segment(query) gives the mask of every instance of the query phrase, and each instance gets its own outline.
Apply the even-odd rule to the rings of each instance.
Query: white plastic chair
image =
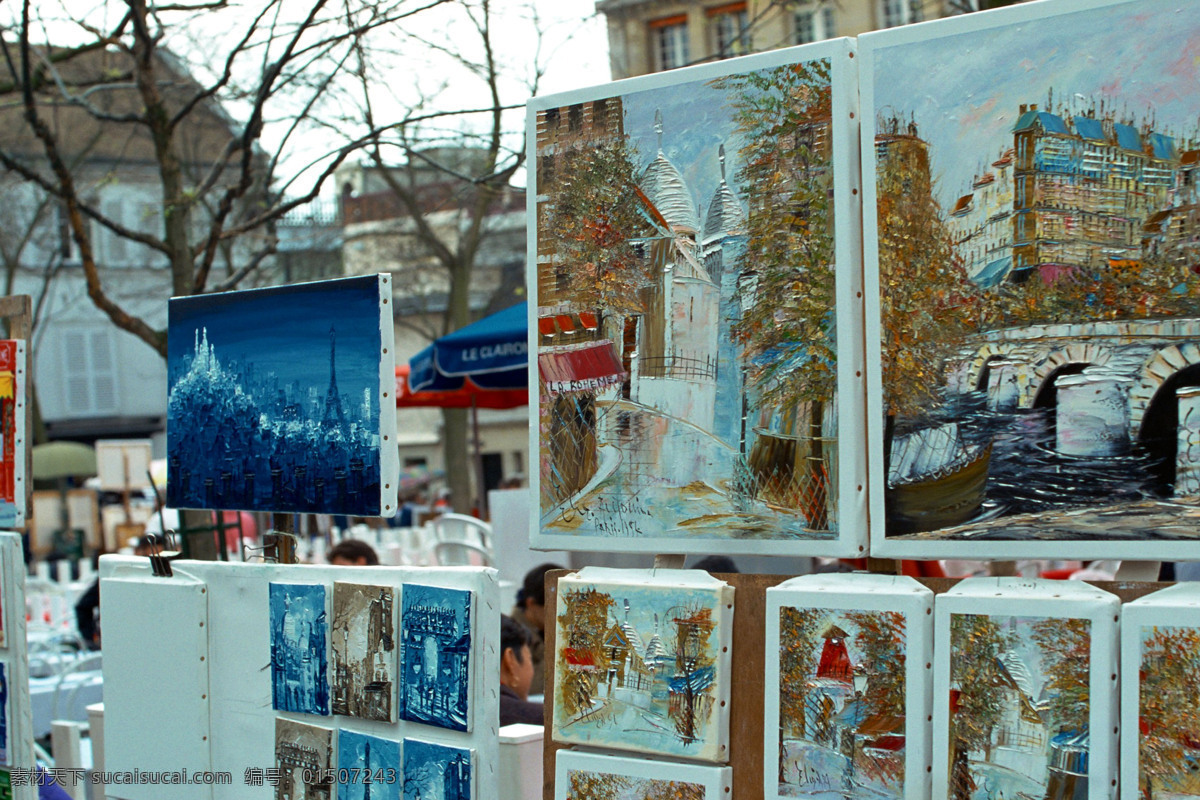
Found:
[[[465,541],[437,541],[433,547],[433,558],[435,566],[480,566],[489,567],[493,566],[493,557],[490,551],[471,542]]]
[[[490,554],[492,546],[492,526],[488,523],[469,515],[453,513],[446,513],[434,519],[432,523],[435,533],[435,542],[463,542],[473,544]]]

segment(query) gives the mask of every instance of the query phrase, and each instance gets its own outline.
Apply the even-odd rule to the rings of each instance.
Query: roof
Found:
[[[1043,129],[1051,133],[1069,135],[1070,132],[1065,123],[1059,116],[1043,111],[1031,110],[1024,113],[1013,128],[1013,132],[1019,132],[1031,128],[1035,123],[1040,124]]]
[[[1134,151],[1142,151],[1143,149],[1140,136],[1136,130],[1131,126],[1119,123],[1114,125],[1114,130],[1117,139],[1117,143],[1124,149]]]
[[[1173,138],[1165,134],[1157,133],[1150,133],[1149,137],[1152,155],[1157,159],[1169,160],[1175,158],[1175,146]]]
[[[1098,141],[1107,141],[1107,137],[1105,134],[1102,122],[1091,117],[1081,116],[1074,116],[1073,121],[1077,133],[1083,138]]]
[[[703,230],[703,239],[705,243],[731,235],[745,234],[747,230],[747,218],[741,203],[725,180],[722,180],[710,203]]]
[[[657,156],[646,169],[639,183],[649,200],[674,231],[698,232],[699,228],[698,215],[683,176],[660,149]]]

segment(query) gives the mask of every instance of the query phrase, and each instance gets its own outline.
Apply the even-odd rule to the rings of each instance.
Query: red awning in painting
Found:
[[[833,637],[826,639],[817,669],[817,677],[835,679],[850,682],[853,675],[853,668],[844,641],[839,638]]]
[[[626,374],[612,341],[607,340],[541,352],[538,357],[539,371],[547,393],[552,395],[573,392],[595,392],[624,381]]]

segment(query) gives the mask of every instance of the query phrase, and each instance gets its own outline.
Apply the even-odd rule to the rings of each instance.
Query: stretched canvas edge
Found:
[[[27,397],[29,389],[26,340],[16,339],[16,351],[14,399],[14,449],[13,456],[15,517],[12,527],[19,528],[26,525],[28,515],[27,464],[26,452],[28,447],[27,434]]]
[[[907,742],[916,742],[917,747],[906,747],[904,800],[928,800],[932,764],[930,715],[932,699],[933,621],[934,592],[912,578],[878,581],[868,593],[855,594],[858,577],[884,577],[877,576],[834,576],[812,575],[794,579],[766,590],[766,659],[763,779],[766,800],[780,800],[783,796],[778,793],[778,755],[780,743],[778,691],[780,686],[779,660],[769,655],[779,652],[781,639],[779,615],[783,607],[819,608],[834,611],[901,611],[906,621],[906,695],[905,737]],[[805,586],[804,577],[821,578]],[[909,709],[919,709],[921,713],[913,715]],[[914,661],[913,653],[922,657]]]
[[[530,99],[526,107],[526,148],[531,157],[528,161],[527,224],[526,282],[533,289],[528,314],[528,332],[529,430],[530,458],[538,461],[539,469],[530,469],[531,496],[537,501],[530,519],[530,547],[535,550],[762,555],[857,557],[866,553],[868,536],[867,473],[860,446],[848,442],[847,430],[860,438],[865,428],[862,405],[863,375],[853,375],[842,363],[857,365],[853,371],[863,373],[862,314],[862,205],[856,141],[859,135],[859,78],[853,38],[840,38],[615,81]],[[661,536],[629,538],[551,533],[542,531],[540,493],[540,413],[537,317],[537,178],[536,119],[539,111],[562,106],[823,58],[831,60],[831,74],[835,210],[835,262],[854,266],[838,269],[835,284],[838,331],[838,498],[836,535],[831,539],[672,537]]]
[[[377,277],[378,284],[381,350],[379,365],[379,384],[377,400],[379,410],[380,460],[380,516],[386,518],[394,517],[398,510],[400,463],[399,451],[395,441],[397,430],[395,387],[396,383],[396,364],[394,322],[392,310],[391,275],[381,272]]]

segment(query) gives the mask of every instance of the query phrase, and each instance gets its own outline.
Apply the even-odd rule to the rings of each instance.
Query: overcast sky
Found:
[[[1195,135],[1200,102],[1200,3],[1195,0],[1140,0],[1126,5],[1078,12],[1047,20],[888,47],[875,54],[875,111],[907,117],[914,114],[921,137],[930,143],[934,175],[943,207],[969,190],[969,183],[981,165],[994,160],[1002,149],[1012,146],[1011,130],[1018,117],[1019,104],[1037,103],[1043,109],[1052,89],[1056,108],[1062,99],[1072,98],[1072,110],[1083,111],[1103,100],[1106,108],[1130,111],[1139,121],[1154,118],[1159,129],[1167,128],[1177,134]]]

